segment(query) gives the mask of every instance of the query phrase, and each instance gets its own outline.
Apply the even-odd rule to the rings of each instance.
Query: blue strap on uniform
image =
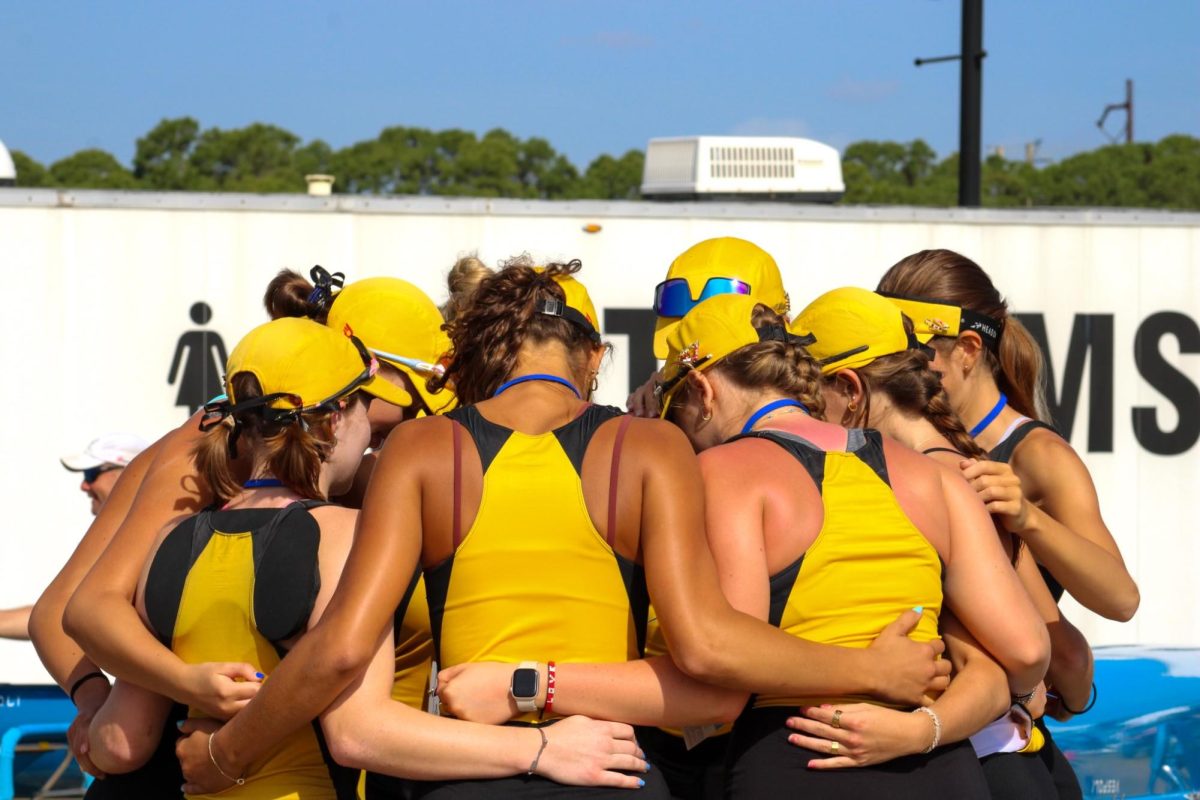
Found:
[[[509,380],[496,389],[492,397],[498,396],[505,391],[513,386],[523,383],[534,381],[542,381],[556,383],[560,384],[568,388],[578,399],[582,399],[580,392],[571,382],[566,379],[556,375],[548,374],[532,374],[522,376]]]
[[[974,438],[993,422],[1007,404],[1007,397],[1002,391],[1000,397],[995,405],[982,420],[978,423],[969,431],[969,435]]]
[[[261,478],[259,479],[252,479],[247,481],[243,484],[243,488],[250,489],[255,488],[278,487],[284,486],[283,482],[276,478]]]
[[[751,416],[744,425],[741,431],[743,435],[749,433],[757,422],[765,416],[776,410],[786,407],[798,407],[806,414],[810,414],[809,409],[803,403],[791,398],[784,398],[772,402],[762,407]]]

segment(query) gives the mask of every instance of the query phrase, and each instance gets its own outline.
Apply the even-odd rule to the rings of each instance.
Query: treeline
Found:
[[[991,154],[983,163],[981,171],[981,194],[984,207],[1029,207],[1048,206],[1200,209],[1200,138],[1174,134],[1157,142],[1113,145],[1078,154],[1044,167]],[[958,154],[939,160],[930,146],[920,139],[907,143],[864,141],[848,146],[843,156],[843,170],[847,191],[841,202],[851,204],[889,204],[950,207],[957,203]]]
[[[202,128],[196,120],[185,117],[164,120],[138,140],[131,167],[101,149],[83,150],[45,167],[19,151],[12,151],[19,186],[200,191],[304,192],[306,174],[323,173],[336,176],[335,193],[467,196],[542,199],[636,199],[639,193],[645,154],[633,149],[618,157],[602,154],[581,171],[542,137],[522,139],[500,128],[481,135],[457,129],[439,131],[401,126],[385,128],[378,137],[335,150],[320,139],[306,143],[286,129],[259,123],[236,129]],[[1156,142],[1101,147],[1046,166],[991,155],[982,166],[982,201],[989,207],[1112,206],[1200,210],[1200,138],[1175,134]],[[958,154],[940,159],[929,145],[920,139],[911,142],[861,141],[847,147],[842,158],[846,192],[841,203],[952,206],[957,202]]]
[[[17,149],[12,152],[19,186],[269,193],[305,191],[307,174],[334,174],[334,192],[364,194],[412,194],[543,199],[626,199],[638,197],[644,158],[642,151],[632,150],[619,157],[601,155],[582,172],[542,137],[521,139],[500,128],[480,136],[460,129],[438,131],[398,126],[384,129],[378,137],[336,150],[319,139],[303,144],[297,135],[276,126],[257,123],[238,129],[202,128],[194,118],[165,119],[138,140],[131,168],[120,163],[111,153],[97,149],[83,150],[45,167]]]

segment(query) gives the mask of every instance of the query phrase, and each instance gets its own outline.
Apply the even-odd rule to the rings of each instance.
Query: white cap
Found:
[[[103,436],[94,440],[80,453],[62,456],[60,460],[64,467],[71,471],[81,472],[96,467],[107,465],[125,466],[143,450],[149,446],[148,442],[136,435],[116,433]]]

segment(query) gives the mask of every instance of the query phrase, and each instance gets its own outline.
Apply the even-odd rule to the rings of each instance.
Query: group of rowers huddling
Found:
[[[43,662],[79,709],[68,738],[81,764],[95,776],[88,797],[358,798],[622,797],[630,789],[665,798],[1080,798],[1078,782],[1041,721],[1085,712],[1093,698],[1091,649],[1055,604],[1064,589],[1094,613],[1126,621],[1140,596],[1102,519],[1090,475],[1075,451],[1044,422],[1040,351],[978,264],[950,250],[919,251],[892,266],[875,291],[844,287],[819,296],[793,318],[775,260],[747,240],[704,240],[679,256],[655,291],[655,355],[666,364],[629,398],[629,413],[590,402],[608,348],[576,262],[537,264],[522,256],[460,288],[442,311],[414,285],[390,276],[351,281],[314,267],[309,280],[286,270],[271,282],[264,301],[272,319],[244,335],[228,359],[224,394],[137,457],[34,613],[31,630]]]

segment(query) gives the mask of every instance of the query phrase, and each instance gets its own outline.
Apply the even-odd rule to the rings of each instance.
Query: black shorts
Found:
[[[567,786],[536,776],[520,776],[488,780],[472,780],[437,782],[412,782],[413,797],[434,800],[488,800],[492,798],[515,798],[543,800],[573,800],[578,797],[587,800],[630,800],[635,797],[639,800],[669,800],[670,795],[661,772],[653,770],[641,776],[645,782],[645,786],[638,790],[616,788]]]
[[[1068,760],[1054,741],[1042,718],[1035,723],[1045,736],[1045,745],[1037,754],[1041,759],[1048,769],[1056,787],[1060,800],[1082,800],[1082,791],[1077,777]]]
[[[982,758],[981,763],[993,800],[1057,800],[1059,794],[1049,770],[1037,753],[997,753]]]
[[[725,762],[729,736],[724,735],[708,738],[688,751],[682,738],[657,728],[638,727],[636,731],[637,739],[654,771],[662,771],[672,798],[676,800],[720,800],[724,796],[725,774]]]
[[[801,798],[805,800],[852,800],[856,798],[882,798],[886,800],[943,800],[949,796],[959,800],[989,800],[989,791],[981,766],[968,741],[941,747],[928,755],[911,755],[870,767],[815,771],[806,765],[813,758],[828,757],[828,753],[817,753],[792,745],[787,740],[792,731],[786,727],[786,719],[796,713],[792,707],[748,709],[735,724],[730,743],[727,799],[746,800],[761,798]]]

